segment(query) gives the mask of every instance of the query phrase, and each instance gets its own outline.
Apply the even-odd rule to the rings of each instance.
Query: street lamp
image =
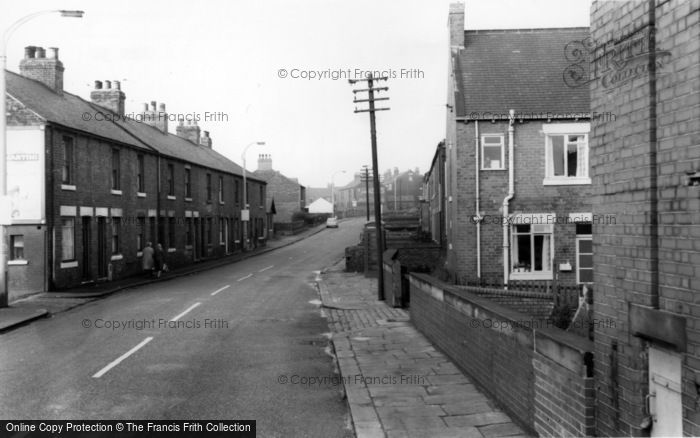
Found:
[[[247,193],[247,186],[246,155],[247,151],[251,146],[256,145],[265,145],[265,141],[254,141],[247,145],[244,149],[241,155],[243,166],[243,208],[241,212],[241,220],[244,226],[243,229],[243,235],[244,249],[248,249],[248,224],[245,222],[248,222],[250,218],[250,213],[248,204]]]
[[[332,213],[333,217],[335,217],[335,209],[334,194],[335,190],[334,181],[335,176],[340,173],[346,173],[346,171],[345,170],[341,170],[334,173],[331,178],[331,193]]]
[[[8,290],[7,261],[8,257],[7,226],[11,224],[10,201],[7,197],[7,163],[6,158],[7,148],[6,125],[6,80],[5,73],[7,66],[7,44],[12,34],[23,24],[37,17],[49,14],[57,13],[64,17],[82,18],[84,12],[76,10],[47,10],[30,14],[19,19],[4,31],[0,45],[0,237],[2,241],[0,252],[0,307],[8,307]]]

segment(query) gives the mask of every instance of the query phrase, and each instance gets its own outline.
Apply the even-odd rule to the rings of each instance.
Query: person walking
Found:
[[[154,252],[154,266],[156,277],[159,278],[161,276],[164,264],[164,258],[165,254],[162,245],[158,243]]]
[[[143,271],[148,273],[149,275],[153,275],[154,265],[154,250],[151,242],[147,242],[146,247],[142,251],[142,267]]]

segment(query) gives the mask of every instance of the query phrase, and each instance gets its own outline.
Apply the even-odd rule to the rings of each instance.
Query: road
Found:
[[[328,351],[328,327],[317,302],[319,296],[313,283],[314,273],[342,257],[344,248],[357,242],[362,221],[342,222],[339,229],[328,229],[297,243],[244,261],[194,275],[128,290],[31,324],[0,336],[0,417],[4,419],[256,419],[258,436],[313,436],[334,437],[351,436],[348,410],[339,387],[331,384],[317,385],[297,384],[304,377],[334,376],[333,358]],[[110,321],[117,321],[123,327],[109,328]]]

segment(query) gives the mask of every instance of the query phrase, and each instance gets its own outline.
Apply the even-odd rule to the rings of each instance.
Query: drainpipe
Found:
[[[509,252],[510,248],[509,235],[509,202],[514,198],[514,111],[512,108],[509,112],[508,139],[508,171],[509,175],[508,188],[508,195],[504,198],[502,207],[503,215],[502,223],[503,229],[503,265],[504,285],[507,285],[509,281]]]
[[[480,225],[482,219],[480,215],[480,185],[479,181],[480,171],[480,153],[479,130],[478,119],[475,122],[475,215],[474,220],[476,224],[476,254],[477,274],[477,278],[481,280],[481,267],[480,234]]]

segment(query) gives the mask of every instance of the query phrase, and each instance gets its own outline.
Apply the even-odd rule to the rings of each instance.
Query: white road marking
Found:
[[[274,267],[274,265],[271,265],[258,271],[259,272],[263,272]]]
[[[248,275],[237,280],[239,282],[244,280],[253,276],[252,272],[251,274]]]
[[[210,294],[212,296],[214,296],[220,292],[230,287],[230,285],[226,285],[215,291]]]
[[[198,302],[188,308],[183,312],[172,319],[169,321],[173,322],[178,320],[192,310],[197,307],[202,303]]]
[[[147,337],[141,342],[137,345],[121,356],[106,366],[98,372],[91,377],[95,378],[99,378],[109,371],[111,369],[127,358],[134,353],[144,346],[154,338],[152,337]]]

